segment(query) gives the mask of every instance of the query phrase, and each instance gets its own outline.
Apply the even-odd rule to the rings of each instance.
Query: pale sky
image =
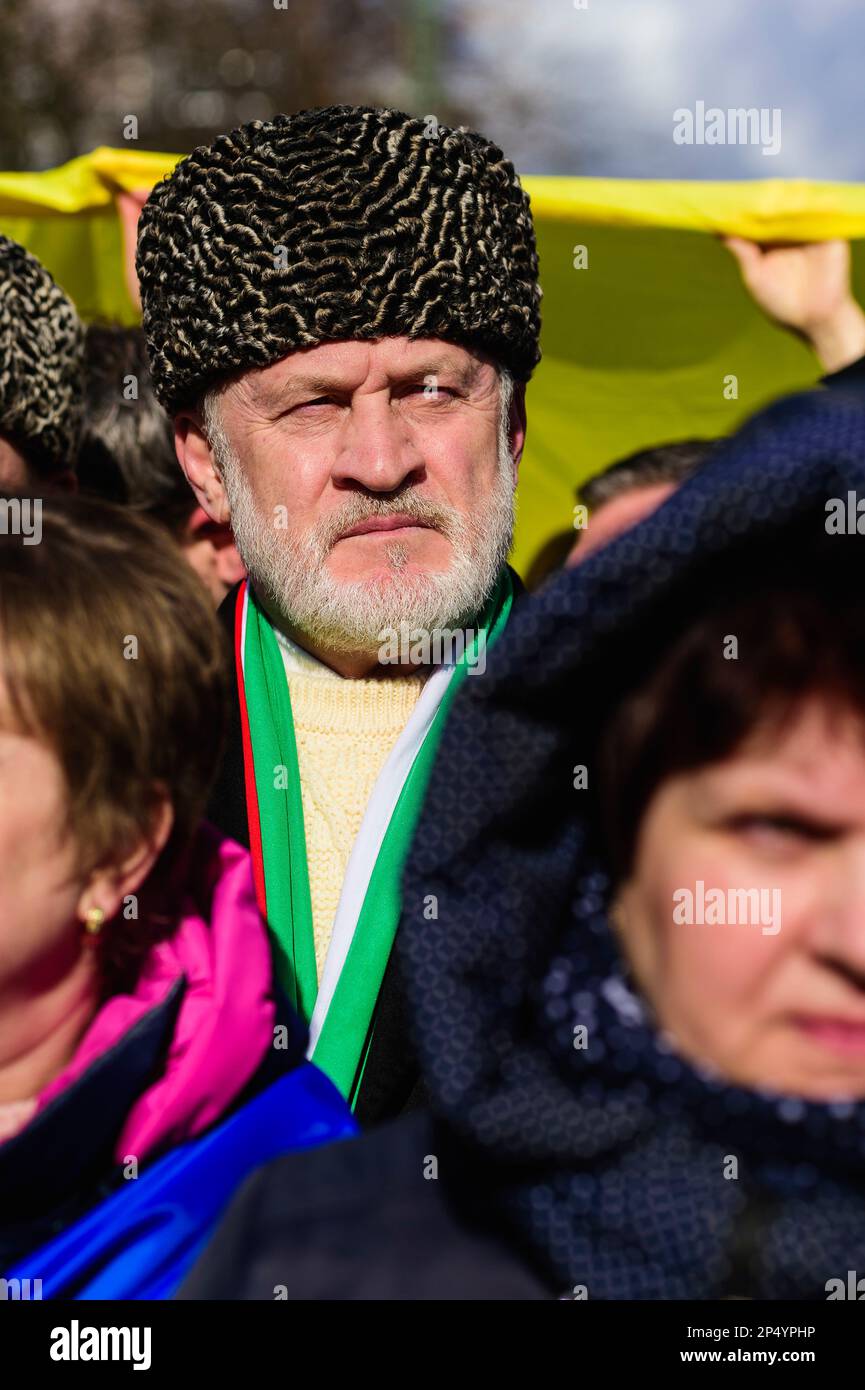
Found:
[[[457,11],[465,27],[459,62],[448,66],[447,85],[466,94],[488,119],[484,131],[500,142],[520,171],[663,178],[742,179],[776,177],[861,181],[865,176],[865,3],[861,0],[588,0],[586,9],[577,9],[573,0],[441,0]],[[674,110],[694,107],[699,100],[707,107],[779,110],[780,152],[766,157],[758,145],[676,145],[672,139]]]

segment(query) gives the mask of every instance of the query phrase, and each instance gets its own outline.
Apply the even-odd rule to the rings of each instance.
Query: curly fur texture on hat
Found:
[[[17,243],[0,234],[0,430],[38,471],[60,471],[74,464],[83,412],[83,328],[73,305],[39,261]]]
[[[538,263],[528,198],[500,149],[476,133],[390,110],[335,106],[248,124],[191,153],[154,189],[141,215],[137,262],[155,393],[170,412],[192,404],[215,381],[238,370],[269,365],[294,350],[340,339],[372,339],[385,336],[436,337],[486,351],[521,380],[527,380],[540,357]]]

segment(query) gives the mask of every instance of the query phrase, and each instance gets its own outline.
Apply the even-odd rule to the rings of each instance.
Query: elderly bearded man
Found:
[[[383,664],[388,634],[464,629],[492,642],[506,621],[518,582],[507,567],[517,472],[525,433],[524,386],[539,358],[538,264],[528,200],[510,163],[483,137],[388,110],[336,107],[250,124],[193,153],[152,193],[141,218],[137,261],[154,388],[175,421],[177,455],[199,502],[216,523],[230,519],[249,577],[222,606],[234,638],[237,709],[211,812],[214,822],[252,848],[259,899],[271,929],[282,985],[310,1028],[310,1055],[348,1096],[365,1124],[398,1112],[420,1095],[392,947],[398,921],[400,873],[447,708],[477,648],[437,667]]]

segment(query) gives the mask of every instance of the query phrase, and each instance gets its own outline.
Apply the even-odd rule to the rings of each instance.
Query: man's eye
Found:
[[[296,409],[305,409],[311,407],[317,407],[331,405],[335,403],[333,398],[328,396],[323,396],[299,403]]]

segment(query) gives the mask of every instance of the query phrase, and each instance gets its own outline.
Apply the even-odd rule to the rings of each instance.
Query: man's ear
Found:
[[[211,519],[218,524],[227,524],[230,519],[230,510],[223,482],[216,465],[212,448],[205,433],[199,416],[191,411],[183,411],[174,418],[174,436],[175,448],[179,463],[200,505]]]
[[[526,406],[526,385],[522,382],[515,382],[510,408],[508,429],[511,452],[514,466],[514,485],[517,485],[519,468],[524,448],[527,427]]]

